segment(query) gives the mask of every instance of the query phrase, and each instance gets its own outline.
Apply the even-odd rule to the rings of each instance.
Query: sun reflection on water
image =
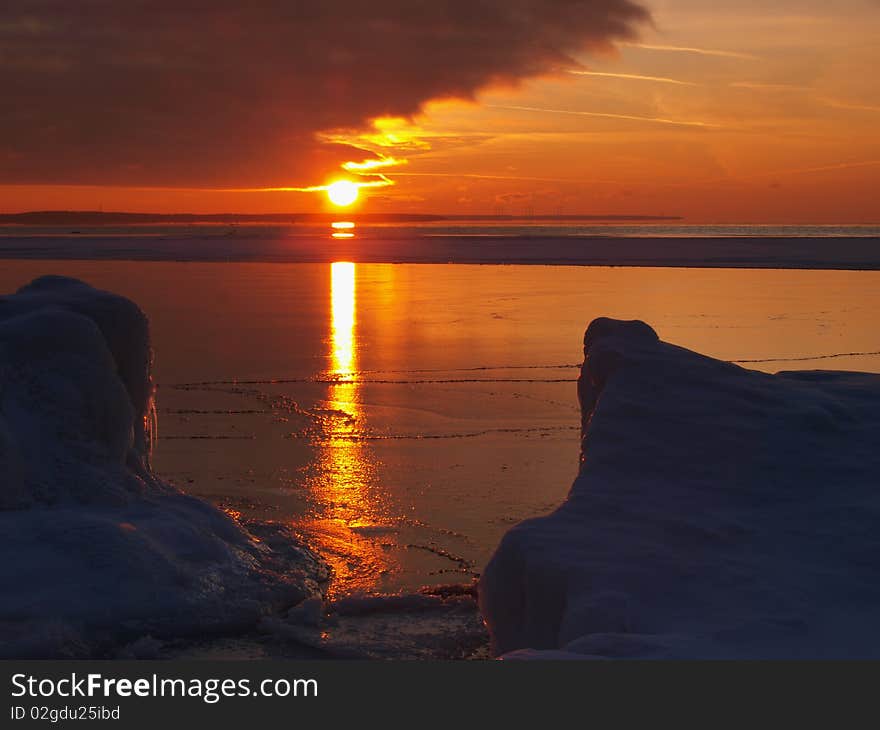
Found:
[[[331,263],[331,305],[328,347],[328,373],[335,382],[328,384],[325,413],[319,442],[318,467],[313,487],[324,506],[314,538],[320,551],[334,568],[333,593],[372,589],[389,567],[389,558],[375,537],[384,533],[390,523],[386,505],[377,491],[375,459],[368,444],[363,441],[365,422],[356,375],[358,364],[357,329],[356,266],[350,262]]]
[[[353,371],[355,354],[354,345],[355,314],[356,302],[355,297],[356,293],[355,264],[350,262],[336,262],[331,264],[331,310],[332,374],[342,377],[350,377]]]
[[[332,232],[331,236],[335,239],[345,239],[354,238],[355,223],[350,221],[333,221],[331,225]]]

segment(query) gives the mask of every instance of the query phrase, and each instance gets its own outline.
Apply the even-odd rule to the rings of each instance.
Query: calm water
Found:
[[[335,591],[411,589],[425,584],[468,581],[478,573],[505,530],[521,519],[549,511],[563,499],[577,470],[578,416],[574,384],[584,328],[595,316],[645,319],[667,340],[726,360],[767,360],[750,366],[768,370],[815,367],[880,371],[880,355],[869,354],[806,360],[800,358],[880,351],[876,322],[880,304],[880,272],[367,264],[250,264],[0,261],[0,291],[11,291],[40,274],[67,274],[131,297],[148,313],[154,330],[160,433],[153,466],[182,488],[215,501],[231,512],[291,522],[335,565]]]

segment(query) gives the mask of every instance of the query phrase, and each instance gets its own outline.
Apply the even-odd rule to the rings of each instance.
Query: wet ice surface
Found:
[[[506,383],[489,372],[486,382],[478,383],[375,382],[374,376],[354,376],[341,384],[185,384],[163,388],[161,403],[173,402],[176,407],[160,406],[162,457],[185,459],[185,470],[164,472],[178,483],[197,485],[199,492],[231,511],[277,519],[295,517],[297,528],[335,567],[332,595],[360,590],[412,590],[429,583],[469,581],[476,577],[486,552],[514,520],[552,508],[555,496],[529,493],[552,470],[576,470],[577,406],[559,400],[572,383]],[[425,390],[433,402],[417,402]]]
[[[159,399],[162,429],[156,464],[174,479],[196,485],[200,492],[234,510],[292,520],[335,566],[334,595],[359,590],[414,590],[425,584],[475,579],[506,529],[525,518],[546,513],[562,500],[577,469],[578,413],[574,387],[580,331],[593,315],[607,310],[664,312],[665,330],[724,357],[749,359],[878,350],[869,324],[861,325],[856,310],[877,311],[857,293],[876,274],[827,274],[823,272],[697,272],[656,270],[640,277],[631,271],[465,267],[337,266],[295,267],[274,278],[274,286],[297,298],[290,312],[254,312],[254,318],[279,318],[269,340],[253,344],[254,362],[227,377],[162,382]],[[307,350],[317,346],[307,366],[268,366],[268,350]],[[866,368],[880,363],[875,356],[836,358],[831,363]],[[319,342],[309,342],[309,326],[322,325]],[[764,363],[767,370],[793,366],[785,361]],[[311,295],[314,311],[303,310]],[[293,342],[282,341],[286,329]]]
[[[472,584],[507,529],[524,519],[548,513],[563,500],[578,469],[579,421],[575,387],[583,327],[597,315],[650,319],[662,337],[721,359],[769,360],[752,366],[767,370],[819,367],[879,371],[877,355],[849,355],[821,361],[788,360],[812,356],[877,352],[875,317],[880,301],[880,273],[842,272],[403,265],[102,263],[4,261],[0,281],[6,292],[42,273],[67,273],[135,299],[150,317],[157,358],[159,438],[154,455],[155,470],[184,490],[209,499],[233,514],[288,523],[331,563],[336,574],[319,622],[264,624],[259,633],[201,647],[181,647],[179,653],[277,655],[312,646],[316,652],[344,653],[359,642],[367,655],[417,655],[423,646],[443,657],[473,643],[475,610],[442,606],[420,612],[393,602],[367,616],[338,616],[333,603],[363,592],[417,594],[422,585]],[[460,638],[454,651],[444,644],[450,635]]]

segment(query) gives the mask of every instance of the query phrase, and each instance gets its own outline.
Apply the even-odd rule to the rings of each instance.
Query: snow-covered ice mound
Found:
[[[811,371],[768,374],[745,369],[662,342],[646,323],[597,319],[589,326],[584,339],[585,360],[578,383],[583,429],[581,468],[566,501],[553,514],[521,523],[506,534],[480,580],[480,602],[497,654],[555,658],[562,656],[719,658],[880,657],[880,375]]]
[[[0,657],[88,656],[111,653],[122,643],[146,636],[177,637],[255,625],[266,614],[320,594],[321,583],[327,579],[327,567],[280,525],[249,523],[247,531],[207,502],[185,495],[152,474],[149,458],[153,421],[150,341],[147,319],[133,302],[64,277],[45,277],[0,300],[0,630]]]

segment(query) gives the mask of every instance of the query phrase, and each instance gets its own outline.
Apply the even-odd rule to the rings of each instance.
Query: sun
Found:
[[[335,205],[342,207],[348,206],[356,201],[358,197],[358,186],[354,183],[347,180],[339,180],[328,185],[326,191],[331,202]]]

